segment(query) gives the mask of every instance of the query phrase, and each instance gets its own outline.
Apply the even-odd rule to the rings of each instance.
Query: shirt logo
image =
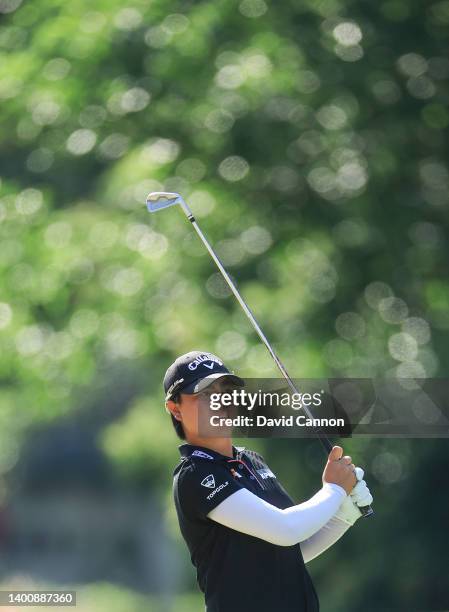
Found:
[[[262,478],[262,479],[275,478],[277,478],[276,477],[272,471],[268,469],[259,469],[261,470],[257,470],[257,471]]]
[[[211,474],[207,476],[201,481],[201,485],[208,488],[215,488],[215,483],[214,476]]]
[[[192,454],[192,456],[195,456],[211,460],[213,460],[213,457],[210,455],[200,450],[195,450]]]
[[[210,500],[214,497],[214,495],[227,486],[228,486],[229,482],[230,481],[225,481],[227,482],[223,483],[217,487],[214,491],[207,496],[207,499]]]

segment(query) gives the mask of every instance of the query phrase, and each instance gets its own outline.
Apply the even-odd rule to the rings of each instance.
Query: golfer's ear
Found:
[[[181,419],[181,415],[178,404],[172,400],[167,400],[165,403],[165,407],[167,412],[173,415],[176,420],[180,421]]]

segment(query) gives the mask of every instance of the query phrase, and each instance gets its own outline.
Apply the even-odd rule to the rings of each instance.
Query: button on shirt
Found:
[[[319,606],[316,593],[304,563],[299,543],[292,546],[279,546],[228,528],[208,518],[207,514],[239,489],[245,488],[277,508],[284,509],[295,505],[261,456],[254,451],[233,447],[233,459],[204,447],[182,444],[180,448],[181,461],[174,471],[174,499],[181,532],[190,552],[192,563],[196,567],[198,583],[205,596],[206,612],[318,612]]]

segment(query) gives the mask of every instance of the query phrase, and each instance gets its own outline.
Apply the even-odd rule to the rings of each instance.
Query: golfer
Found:
[[[164,380],[166,406],[178,436],[186,442],[180,446],[181,460],[174,472],[174,499],[181,532],[190,551],[192,563],[196,567],[198,584],[205,596],[206,612],[317,612],[319,608],[318,598],[305,565],[335,543],[362,514],[357,507],[371,504],[373,499],[366,485],[361,468],[355,468],[350,456],[343,456],[343,448],[335,446],[330,453],[323,474],[320,489],[307,501],[296,505],[259,454],[241,447],[234,447],[229,437],[201,437],[198,428],[198,418],[203,410],[208,410],[208,399],[212,393],[223,393],[244,385],[244,381],[229,371],[218,357],[208,352],[193,351],[177,358],[167,371]]]

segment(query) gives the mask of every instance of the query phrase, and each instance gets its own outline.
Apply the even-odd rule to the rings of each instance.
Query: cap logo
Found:
[[[218,363],[221,366],[223,366],[223,362],[218,359],[218,358],[211,354],[201,354],[195,358],[195,360],[188,364],[188,370],[195,371],[199,365],[204,364],[208,369],[213,369],[214,363]],[[203,362],[209,361],[212,363],[209,365]]]

